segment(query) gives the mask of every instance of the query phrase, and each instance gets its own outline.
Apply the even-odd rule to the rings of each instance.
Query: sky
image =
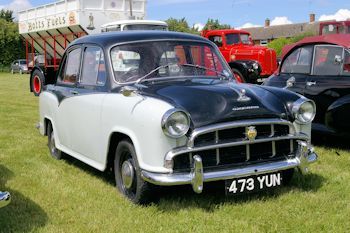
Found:
[[[184,17],[189,22],[190,26],[195,25],[201,28],[206,22],[208,18],[218,19],[222,23],[228,24],[236,28],[258,26],[264,25],[265,19],[268,18],[271,20],[271,25],[288,24],[293,23],[308,22],[310,13],[316,13],[316,20],[326,20],[330,19],[345,20],[350,18],[350,0],[258,0],[147,0],[147,19],[161,20],[165,20],[171,17],[180,19]],[[47,3],[55,2],[52,0],[0,0],[0,8],[8,8],[15,11],[25,9],[32,6],[38,6]]]

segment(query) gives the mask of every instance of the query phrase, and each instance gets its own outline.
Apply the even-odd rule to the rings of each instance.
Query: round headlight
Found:
[[[302,99],[300,99],[294,103],[293,106],[292,111],[295,117],[297,122],[303,124],[311,123],[314,118],[316,113],[316,107],[314,102],[310,100]]]
[[[256,63],[252,63],[254,64],[252,65],[255,70],[257,70],[259,67],[260,66]]]
[[[188,132],[190,125],[190,120],[188,114],[183,111],[175,109],[170,110],[164,114],[162,121],[162,128],[164,133],[168,136],[175,138],[179,138],[183,136]]]

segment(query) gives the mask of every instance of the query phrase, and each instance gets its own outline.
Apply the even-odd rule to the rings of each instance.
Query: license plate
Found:
[[[267,189],[273,188],[281,185],[282,183],[282,177],[281,173],[269,173],[271,174],[266,174],[255,176],[239,178],[225,181],[225,190],[227,195],[236,194],[255,192],[262,190]]]

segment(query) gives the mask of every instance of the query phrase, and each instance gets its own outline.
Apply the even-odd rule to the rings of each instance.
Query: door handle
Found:
[[[316,85],[316,81],[309,81],[311,82],[307,82],[306,84],[309,88],[310,87],[314,85]]]
[[[79,92],[75,90],[71,90],[70,93],[74,95],[80,94],[79,93]]]

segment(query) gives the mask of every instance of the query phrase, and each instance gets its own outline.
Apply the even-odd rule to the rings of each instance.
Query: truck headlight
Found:
[[[302,98],[293,103],[292,112],[297,122],[301,124],[306,124],[311,123],[314,118],[316,114],[316,106],[314,102],[313,101]]]
[[[162,119],[161,125],[164,133],[168,136],[174,138],[179,138],[185,135],[188,131],[190,126],[190,122],[189,115],[185,112],[181,110],[175,109],[171,109],[165,113]]]
[[[254,68],[252,69],[258,70],[259,68],[259,67],[258,63],[254,62],[256,63],[253,63],[252,67]]]

